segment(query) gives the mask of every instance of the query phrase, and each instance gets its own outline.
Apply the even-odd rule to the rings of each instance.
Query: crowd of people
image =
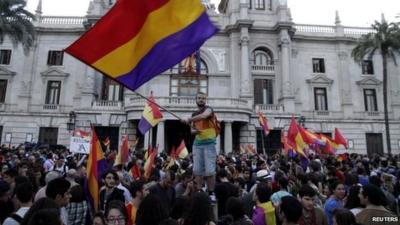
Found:
[[[34,151],[27,151],[22,147],[10,149],[2,146],[0,152],[0,224],[5,225],[24,224],[47,225],[80,225],[89,224],[102,225],[111,224],[164,225],[168,224],[195,225],[231,224],[258,225],[295,224],[306,225],[399,224],[400,174],[400,163],[399,156],[377,156],[369,157],[357,154],[347,154],[344,158],[331,155],[310,155],[306,164],[297,157],[289,157],[283,154],[270,155],[242,153],[219,154],[216,159],[216,182],[212,192],[216,199],[211,198],[206,182],[200,186],[194,177],[192,155],[178,161],[173,165],[168,162],[172,159],[165,152],[159,153],[149,177],[144,177],[145,150],[132,150],[130,162],[125,165],[114,165],[115,151],[106,152],[108,169],[101,175],[98,206],[99,210],[95,212],[90,205],[85,185],[87,156],[79,154],[72,154],[66,149],[42,149]],[[132,167],[138,168],[134,173]]]

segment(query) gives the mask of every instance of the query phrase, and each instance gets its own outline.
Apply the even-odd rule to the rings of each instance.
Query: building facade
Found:
[[[338,13],[332,26],[297,24],[292,20],[286,1],[272,0],[222,0],[218,8],[219,12],[208,1],[204,1],[211,19],[221,30],[200,48],[201,65],[200,75],[189,73],[182,62],[136,90],[142,95],[148,96],[152,90],[157,103],[182,118],[189,117],[196,108],[194,96],[199,90],[208,94],[208,104],[213,107],[222,123],[222,131],[217,141],[218,150],[226,153],[239,150],[241,145],[255,145],[258,151],[274,152],[280,149],[281,130],[287,130],[291,117],[302,118],[305,128],[332,136],[335,127],[339,128],[350,143],[349,152],[364,153],[386,153],[387,145],[391,144],[393,153],[400,154],[400,68],[389,62],[388,68],[389,84],[389,111],[391,142],[386,144],[383,113],[382,64],[379,54],[359,65],[351,58],[351,52],[361,34],[371,32],[369,28],[342,26]],[[37,31],[37,39],[34,47],[26,56],[20,46],[16,47],[7,39],[0,46],[0,143],[8,145],[17,145],[26,141],[68,145],[74,127],[88,131],[94,125],[100,139],[110,138],[112,148],[117,148],[122,135],[127,134],[131,142],[138,138],[140,147],[158,144],[161,151],[167,151],[184,139],[189,148],[192,138],[187,127],[171,114],[164,112],[164,120],[143,137],[136,129],[146,100],[116,83],[62,51],[81,35],[112,7],[114,0],[92,0],[85,17],[64,17],[42,16],[40,0],[36,13],[37,19],[34,23]],[[272,131],[267,137],[263,136],[256,113],[261,110],[267,117]]]

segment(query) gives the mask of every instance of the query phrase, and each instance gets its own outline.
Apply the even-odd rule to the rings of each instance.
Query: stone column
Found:
[[[248,46],[249,42],[248,29],[247,27],[242,27],[241,37],[240,41],[241,49],[241,80],[240,93],[241,97],[247,97],[247,98],[251,97],[250,88],[250,71]]]
[[[224,121],[224,127],[225,125],[224,132],[225,136],[224,137],[224,153],[227,154],[231,152],[232,152],[232,122],[230,121]]]
[[[144,148],[146,151],[149,145],[149,140],[151,145],[151,142],[150,137],[151,139],[150,135],[150,131],[149,131],[145,133],[144,138]]]
[[[158,152],[163,152],[165,149],[165,123],[164,121],[160,121],[157,126],[157,145],[159,146],[158,150],[160,151]]]
[[[293,93],[292,91],[293,87],[292,84],[292,80],[290,76],[290,45],[291,43],[289,34],[287,29],[283,29],[280,33],[281,58],[280,63],[281,61],[282,83],[282,95],[281,99],[285,107],[285,111],[288,112],[295,112],[294,99]]]

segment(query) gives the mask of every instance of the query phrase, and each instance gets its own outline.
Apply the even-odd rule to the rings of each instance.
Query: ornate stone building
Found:
[[[320,25],[298,24],[293,21],[286,1],[272,0],[222,0],[216,13],[215,7],[207,1],[203,1],[213,22],[220,28],[220,32],[206,42],[200,51],[201,61],[201,75],[184,74],[182,65],[178,65],[153,79],[137,91],[148,96],[152,90],[157,103],[172,111],[180,117],[188,117],[196,108],[194,94],[200,90],[209,95],[208,104],[213,107],[222,123],[222,133],[218,139],[218,149],[225,152],[237,151],[241,145],[254,144],[258,150],[275,151],[280,148],[281,129],[287,130],[291,117],[301,118],[307,129],[331,135],[335,127],[339,128],[350,143],[350,152],[369,153],[386,151],[386,145],[383,115],[382,80],[382,62],[378,54],[359,65],[355,63],[350,55],[358,37],[362,34],[370,32],[369,28],[343,26],[337,12],[334,25]],[[37,42],[29,54],[25,56],[20,46],[14,47],[7,38],[0,48],[0,143],[15,145],[27,141],[68,145],[73,128],[89,130],[91,124],[96,127],[100,139],[110,136],[112,148],[116,148],[122,134],[128,134],[130,141],[140,137],[140,146],[145,146],[149,143],[159,144],[161,150],[168,150],[177,145],[183,137],[190,146],[191,140],[188,128],[169,113],[164,113],[164,120],[143,138],[136,129],[145,101],[134,93],[125,89],[62,51],[114,5],[113,0],[92,0],[85,17],[65,17],[43,16],[40,2],[36,11]],[[400,68],[389,62],[389,113],[391,132],[391,145],[394,153],[400,153]],[[263,138],[256,114],[259,109],[267,116],[272,131],[269,136]]]

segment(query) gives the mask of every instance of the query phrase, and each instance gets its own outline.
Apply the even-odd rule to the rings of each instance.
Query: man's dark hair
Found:
[[[137,197],[136,196],[136,192],[138,191],[142,191],[143,190],[144,182],[145,181],[139,180],[137,181],[135,181],[131,183],[129,190],[133,198]]]
[[[362,192],[361,192],[364,197],[368,197],[368,201],[372,204],[378,206],[385,206],[387,205],[387,201],[386,197],[380,188],[372,184],[367,184],[362,187]]]
[[[338,179],[334,178],[336,179],[333,179],[328,182],[329,184],[329,190],[331,193],[332,194],[333,194],[337,187],[338,186],[341,184]]]
[[[263,182],[261,182],[257,184],[256,190],[256,194],[258,199],[260,203],[264,203],[270,201],[270,199],[272,192],[271,188],[265,183]]]
[[[305,196],[309,197],[313,197],[317,195],[317,193],[311,186],[307,185],[302,185],[299,191],[299,193],[298,193],[301,198]]]
[[[287,189],[288,184],[288,180],[287,178],[283,176],[282,178],[281,176],[278,180],[278,181],[280,188]]]
[[[18,174],[17,170],[13,168],[9,169],[3,173],[5,174],[3,175],[6,175],[10,177],[15,178]]]
[[[300,202],[295,198],[291,196],[284,196],[283,198],[282,196],[281,202],[280,209],[283,213],[288,222],[295,223],[299,222],[298,221],[302,215],[302,206]]]
[[[108,174],[112,174],[115,180],[118,181],[119,181],[119,177],[117,173],[116,172],[112,170],[109,170],[107,171],[102,174],[102,179],[106,179],[106,177]]]
[[[10,186],[7,182],[3,181],[0,180],[0,197],[1,197],[10,190]]]
[[[380,187],[382,183],[381,179],[379,178],[381,177],[375,176],[370,176],[369,179],[369,183],[374,185],[378,187]]]
[[[22,203],[27,203],[32,200],[34,192],[34,190],[33,185],[29,182],[25,182],[16,186],[15,192],[18,200]]]
[[[64,195],[69,189],[71,185],[69,181],[68,182],[65,178],[59,177],[61,178],[57,178],[49,182],[46,189],[46,196],[50,198],[55,200],[57,195],[59,195],[64,196]]]

